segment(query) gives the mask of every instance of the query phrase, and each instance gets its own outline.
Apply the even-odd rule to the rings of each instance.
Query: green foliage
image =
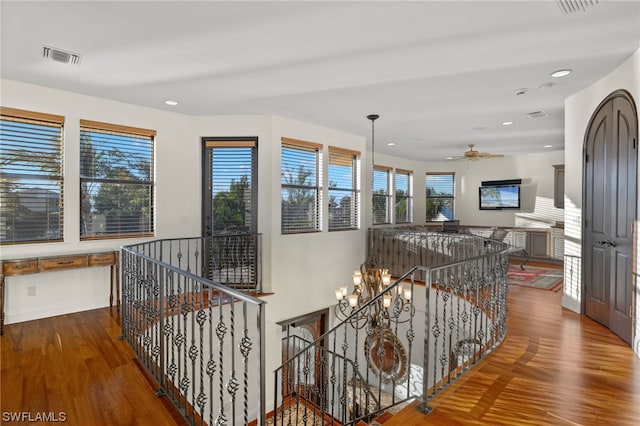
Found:
[[[117,149],[101,150],[95,150],[90,136],[83,134],[82,147],[81,175],[83,179],[81,187],[81,235],[105,232],[111,234],[147,232],[151,231],[152,213],[152,200],[151,165],[147,159]],[[92,219],[97,216],[104,217],[106,229],[97,230],[92,228]]]
[[[249,225],[246,221],[246,215],[251,213],[248,204],[251,198],[249,183],[247,175],[242,175],[239,181],[232,179],[229,187],[229,191],[222,191],[217,193],[213,199],[213,203],[214,231],[238,231],[245,232],[249,231]]]
[[[281,225],[283,231],[312,230],[316,230],[316,213],[315,209],[316,199],[316,192],[314,183],[308,182],[309,178],[313,176],[313,171],[306,168],[303,164],[299,164],[297,170],[293,171],[289,169],[282,173],[284,180],[282,187],[283,192],[282,197],[282,214]]]
[[[439,220],[440,216],[447,207],[453,212],[452,199],[449,194],[444,193],[440,193],[436,191],[431,188],[427,187],[426,210],[426,221],[432,221]],[[453,220],[453,217],[450,217],[449,220]]]

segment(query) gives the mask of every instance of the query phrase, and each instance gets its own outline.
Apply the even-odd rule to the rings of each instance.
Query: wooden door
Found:
[[[603,102],[594,115],[587,131],[584,154],[585,171],[584,175],[585,217],[583,256],[584,287],[583,310],[586,315],[608,327],[625,341],[631,344],[632,330],[631,311],[633,291],[633,225],[636,215],[637,141],[637,116],[631,99],[625,92],[619,91],[611,95]]]
[[[327,375],[322,366],[323,350],[319,347],[312,351],[305,351],[304,356],[298,356],[296,360],[285,368],[283,372],[283,395],[288,395],[296,393],[307,402],[314,404],[319,407],[324,407],[326,402],[325,394]],[[301,351],[325,333],[328,319],[328,310],[326,309],[277,323],[282,326],[282,364],[293,358]]]

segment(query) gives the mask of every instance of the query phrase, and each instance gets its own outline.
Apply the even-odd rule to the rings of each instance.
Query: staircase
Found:
[[[272,389],[265,389],[265,315],[264,302],[249,295],[241,282],[238,289],[212,281],[209,274],[212,269],[205,259],[208,241],[200,239],[157,240],[122,248],[122,333],[136,353],[140,363],[158,383],[158,393],[166,395],[190,424],[358,425],[386,423],[409,403],[428,414],[430,400],[500,344],[506,334],[506,306],[508,257],[510,249],[505,243],[475,236],[393,229],[371,230],[372,251],[369,255],[389,262],[388,267],[398,279],[389,285],[380,286],[376,295],[353,308],[341,304],[347,316],[326,333],[304,347],[276,370]],[[244,278],[244,259],[233,280],[234,286]],[[394,272],[415,261],[406,273]],[[231,277],[231,266],[225,262],[224,272]]]

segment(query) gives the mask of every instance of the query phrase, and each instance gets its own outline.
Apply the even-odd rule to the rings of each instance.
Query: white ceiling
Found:
[[[0,1],[1,77],[192,115],[233,114],[276,114],[369,137],[371,126],[365,115],[375,113],[382,117],[376,122],[376,152],[420,160],[441,160],[450,155],[459,155],[473,142],[478,150],[509,155],[545,151],[544,144],[563,149],[563,99],[608,74],[640,46],[640,1],[601,1],[590,9],[569,15],[562,14],[554,1],[343,2],[141,1],[119,2]],[[65,65],[41,58],[43,44],[82,55],[80,66]],[[568,77],[553,79],[549,73],[562,68],[574,69]],[[549,116],[532,120],[526,114],[541,109]],[[515,96],[516,88],[528,88],[526,95]],[[180,103],[172,108],[163,102],[170,99]],[[551,88],[539,89],[545,83],[554,83]],[[501,126],[503,121],[514,121],[512,126]]]

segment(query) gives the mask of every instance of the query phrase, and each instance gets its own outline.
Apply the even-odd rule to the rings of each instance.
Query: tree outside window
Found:
[[[62,130],[65,117],[2,107],[0,111],[0,244],[59,241],[63,239],[63,175]]]
[[[153,235],[154,229],[153,137],[155,132],[142,129],[132,133],[132,128],[81,120],[80,139],[80,221],[80,231],[81,239],[108,238],[128,236]]]
[[[426,178],[426,221],[441,221],[454,220],[454,193],[455,187],[454,183],[455,173],[444,172],[442,173],[427,173]]]
[[[321,152],[322,146],[317,144],[283,138],[281,153],[281,225],[282,233],[315,232],[321,230],[321,216],[320,212],[321,198],[321,177],[319,171],[321,167]]]

